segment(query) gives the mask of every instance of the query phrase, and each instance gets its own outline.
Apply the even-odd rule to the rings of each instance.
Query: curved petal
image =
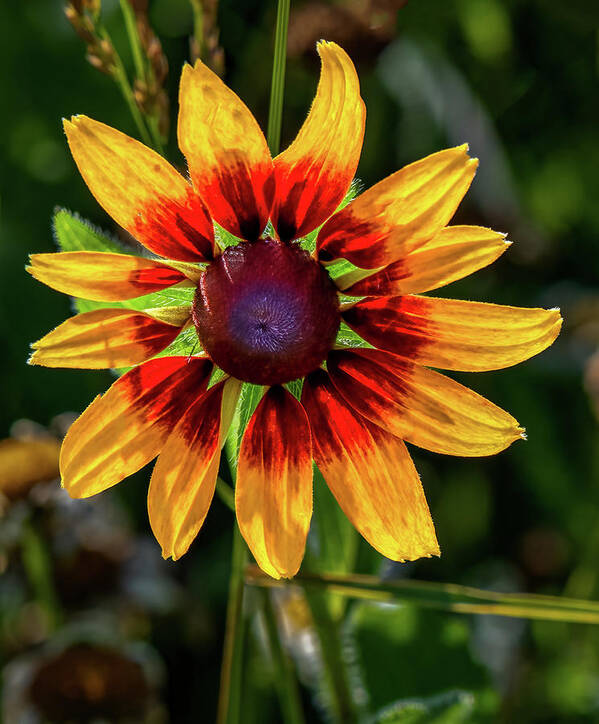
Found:
[[[220,457],[220,434],[224,381],[212,387],[204,394],[196,398],[172,431],[158,459],[151,478],[148,495],[148,510],[151,527],[157,540],[161,546],[163,558],[172,557],[175,561],[186,552],[202,526],[214,495]]]
[[[348,518],[372,546],[385,556],[394,560],[414,560],[423,556],[440,555],[433,524],[417,472],[403,442],[354,412],[338,392],[324,371],[318,370],[307,377],[303,385],[302,402],[310,422],[313,444],[313,456],[327,483]]]
[[[186,279],[185,274],[167,264],[154,260],[130,255],[101,252],[71,251],[63,252],[34,254],[30,256],[30,266],[25,268],[37,280],[60,292],[85,299],[110,302],[127,300],[167,288]]]
[[[452,282],[465,277],[495,261],[512,243],[505,241],[505,235],[486,228],[473,226],[449,226],[441,230],[430,242],[383,269],[365,277],[362,271],[355,272],[358,280],[354,282],[352,278],[353,271],[336,281],[339,288],[352,296],[395,296],[424,292],[444,286]]]
[[[98,396],[69,429],[62,446],[60,460],[62,483],[71,497],[84,498],[105,490],[141,468],[158,455],[173,428],[192,401],[206,389],[213,366],[207,359],[182,357],[165,357],[149,361],[128,372],[116,381],[103,396]]]
[[[64,128],[73,157],[86,184],[100,205],[123,227],[151,251],[165,257],[185,261],[206,261],[213,257],[213,225],[204,205],[189,183],[161,156],[141,143],[104,124],[84,116],[74,116],[70,121],[64,120]]]
[[[554,341],[560,331],[562,320],[558,309],[523,308],[476,302],[407,295],[402,297],[368,298],[354,305],[342,314],[346,323],[368,342],[379,348],[399,355],[414,362],[444,369],[463,371],[486,371],[511,366],[540,353]]]
[[[300,403],[283,387],[277,386],[269,389],[259,404],[248,424],[241,444],[236,486],[236,512],[241,532],[260,567],[274,578],[293,577],[299,569],[303,557],[312,511],[312,475],[310,430],[306,415]]]
[[[105,308],[82,313],[70,318],[32,345],[33,351],[28,363],[49,367],[104,369],[132,366],[148,359],[164,349],[175,339],[182,327],[158,320],[147,314],[124,309],[115,309]]]
[[[238,96],[208,67],[198,60],[193,67],[185,65],[182,72],[179,95],[178,142],[187,160],[193,185],[207,205],[213,218],[228,231],[242,239],[253,240],[259,237],[267,223],[272,202],[272,161],[265,138],[255,118]]]
[[[360,414],[394,435],[426,449],[445,454],[465,456],[479,456],[496,454],[524,435],[524,431],[513,417],[478,394],[443,375],[379,350],[334,351],[329,355],[327,367],[332,382],[347,402]]]
[[[359,80],[352,62],[348,55],[335,43],[322,41],[317,45],[322,64],[320,79],[315,98],[307,118],[293,143],[274,160],[275,199],[271,216],[278,235],[284,241],[295,239],[315,229],[333,213],[348,191],[359,161],[364,133],[366,110],[360,95]]]
[[[443,150],[407,166],[381,181],[360,195],[335,215],[323,226],[318,235],[317,246],[319,259],[325,263],[342,256],[360,268],[371,269],[394,263],[409,251],[422,245],[431,239],[449,222],[470,185],[475,174],[478,162],[467,155],[468,146],[465,144],[459,147]]]

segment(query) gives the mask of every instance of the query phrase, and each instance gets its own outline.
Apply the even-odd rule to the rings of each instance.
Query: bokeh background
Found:
[[[365,145],[357,175],[367,187],[402,165],[444,147],[468,141],[481,167],[455,221],[485,225],[507,232],[514,245],[495,265],[442,291],[442,295],[526,306],[561,307],[566,322],[553,348],[514,369],[456,377],[510,411],[527,429],[529,437],[495,458],[461,460],[412,449],[438,529],[442,558],[392,566],[359,542],[356,571],[463,584],[503,591],[527,591],[596,599],[599,594],[599,196],[599,5],[591,0],[365,0],[313,3],[292,2],[282,144],[291,141],[307,112],[319,74],[314,42],[322,37],[339,41],[356,61],[368,111]],[[82,112],[135,136],[136,129],[113,81],[84,61],[84,46],[66,20],[59,0],[0,4],[0,112],[2,395],[0,410],[1,487],[5,488],[0,517],[0,653],[3,670],[2,712],[4,722],[81,721],[189,722],[214,721],[229,572],[231,512],[216,499],[198,540],[180,563],[164,562],[150,532],[144,503],[149,469],[90,502],[71,502],[56,481],[29,489],[34,481],[55,478],[57,442],[70,420],[115,379],[108,373],[27,367],[28,345],[72,313],[68,299],[34,282],[23,270],[28,253],[55,250],[50,223],[55,206],[65,206],[113,233],[111,222],[91,197],[69,155],[59,119]],[[413,708],[413,721],[594,722],[599,721],[599,633],[590,626],[428,612],[412,607],[349,603],[342,628],[355,694],[372,713],[397,701],[427,698],[446,712],[438,720]],[[226,78],[266,127],[276,6],[274,2],[222,0],[217,14]],[[327,719],[327,698],[319,674],[319,653],[301,595],[290,592],[274,598],[286,643],[298,666],[307,721]],[[247,598],[250,614],[243,722],[280,722],[269,655],[264,650],[264,625]],[[192,16],[187,0],[150,0],[149,18],[169,60],[168,90],[174,123],[179,72],[188,55]],[[129,69],[131,60],[117,2],[104,2],[103,18]],[[171,131],[168,152],[173,163],[183,163]]]

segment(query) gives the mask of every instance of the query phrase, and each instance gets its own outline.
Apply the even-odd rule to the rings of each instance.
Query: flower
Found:
[[[79,115],[63,124],[76,164],[93,195],[112,217],[160,259],[81,251],[32,255],[32,276],[62,292],[92,300],[121,301],[181,283],[197,286],[191,307],[154,310],[100,309],[74,316],[35,344],[31,362],[48,366],[107,368],[139,364],[121,377],[76,420],[63,442],[60,464],[63,485],[73,497],[87,497],[110,487],[158,456],[148,492],[149,519],[166,558],[183,556],[202,525],[214,493],[221,447],[227,434],[243,381],[264,386],[266,391],[247,425],[240,448],[235,497],[238,525],[260,567],[273,577],[293,577],[301,564],[312,511],[313,459],[345,513],[364,537],[387,558],[406,561],[440,553],[422,486],[404,441],[447,455],[493,455],[524,434],[514,418],[477,394],[431,368],[482,372],[515,364],[545,349],[557,337],[561,322],[559,312],[444,299],[422,295],[491,263],[508,247],[504,235],[485,228],[447,225],[475,175],[477,161],[468,157],[466,145],[436,153],[393,174],[339,209],[356,171],[364,133],[365,111],[354,66],[345,52],[333,42],[318,45],[323,67],[312,109],[293,143],[272,161],[263,133],[244,103],[201,62],[183,67],[177,137],[189,167],[190,182],[152,150],[104,124]],[[202,351],[194,356],[152,357],[168,346],[184,327],[194,325]],[[214,222],[239,240],[223,249],[215,241]],[[342,321],[371,346],[346,346]],[[312,256],[297,240],[319,228]],[[300,401],[285,385],[303,377]],[[333,280],[326,267],[337,270],[342,259],[349,270]]]

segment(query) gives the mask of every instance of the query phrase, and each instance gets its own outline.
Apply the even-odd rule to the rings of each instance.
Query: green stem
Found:
[[[419,607],[466,614],[499,615],[530,619],[599,624],[599,602],[536,594],[516,593],[502,593],[447,583],[437,583],[413,580],[383,581],[373,576],[358,574],[321,574],[305,571],[296,576],[293,583],[302,585],[305,590],[334,593],[362,600],[385,602],[410,602]],[[263,587],[285,587],[289,583],[273,579],[254,566],[246,568],[246,583]]]
[[[120,0],[120,6],[132,55],[136,77],[141,81],[148,84],[153,76],[152,70],[148,63],[146,63],[144,50],[142,46],[136,22],[135,14],[129,0]],[[145,114],[147,117],[147,124],[154,148],[162,155],[164,155],[164,149],[161,136],[158,127],[158,120],[155,114]],[[142,118],[143,114],[139,108],[132,93],[131,94],[132,99]],[[119,58],[119,61],[124,74],[124,67]],[[127,85],[130,86],[127,78]]]
[[[151,147],[153,146],[158,150],[154,145],[151,137],[145,124],[143,117],[134,97],[133,92],[122,61],[113,44],[108,33],[105,28],[99,28],[99,35],[113,47],[115,68],[113,73],[113,77],[116,82],[136,124],[142,140],[145,144]]]
[[[305,587],[304,591],[308,605],[310,609],[315,629],[319,640],[324,671],[332,701],[331,704],[334,711],[336,720],[345,724],[351,724],[357,721],[357,717],[347,676],[347,667],[343,658],[341,641],[338,622],[333,619],[330,613],[326,593]]]
[[[218,704],[217,724],[238,724],[240,716],[244,629],[242,612],[243,606],[244,580],[244,571],[247,560],[247,550],[237,524],[235,522],[233,536],[232,569],[230,578],[225,637]]]
[[[273,65],[267,136],[268,145],[273,157],[279,152],[281,131],[282,112],[284,92],[285,72],[287,40],[287,33],[289,20],[290,0],[278,0]]]
[[[197,45],[198,57],[203,58],[204,34],[204,27],[203,8],[201,0],[190,0],[193,16],[193,36]]]
[[[304,724],[305,720],[303,713],[299,691],[292,663],[288,655],[284,650],[280,640],[279,631],[275,612],[269,590],[261,589],[264,618],[265,626],[275,672],[275,679],[284,722],[288,724]]]
[[[235,513],[235,496],[234,489],[218,476],[216,483],[216,492],[219,497],[224,504],[231,510]]]
[[[38,602],[46,614],[49,630],[53,631],[58,627],[62,619],[61,607],[53,584],[51,563],[47,551],[47,547],[31,523],[31,521],[24,524],[21,541],[21,550],[23,566],[32,589]]]
[[[135,14],[129,0],[120,0],[120,5],[131,50],[136,74],[139,79],[144,79],[146,75],[146,68],[144,60],[144,55],[136,23]]]

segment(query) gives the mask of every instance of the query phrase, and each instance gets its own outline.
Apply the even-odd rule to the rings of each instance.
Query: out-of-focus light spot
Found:
[[[480,60],[491,63],[497,62],[510,52],[512,45],[512,33],[509,15],[504,5],[497,0],[461,0],[458,4],[459,18],[463,33],[474,55]]]
[[[152,26],[158,34],[170,37],[180,37],[188,34],[192,32],[193,24],[193,18],[191,8],[191,4],[185,0],[157,0],[152,4],[150,13]]]
[[[585,201],[585,191],[574,161],[568,158],[551,158],[540,169],[529,185],[528,198],[530,207],[535,219],[550,231],[560,231],[578,219],[582,214]]]
[[[23,119],[12,129],[10,136],[10,154],[14,163],[22,168],[38,181],[51,184],[61,182],[71,171],[66,143],[61,144],[62,136],[58,130],[53,134],[40,119],[34,116],[30,116]]]

